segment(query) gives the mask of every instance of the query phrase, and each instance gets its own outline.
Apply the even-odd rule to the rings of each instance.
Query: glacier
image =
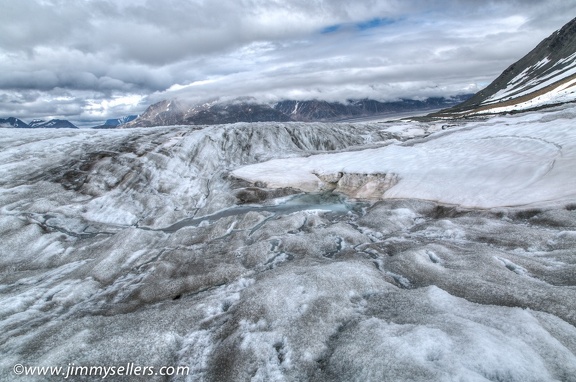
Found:
[[[272,187],[292,187],[311,192],[323,190],[330,187],[330,183],[336,183],[337,191],[346,174],[372,175],[374,179],[361,181],[345,193],[350,194],[360,190],[362,196],[368,198],[416,198],[463,206],[487,208],[492,207],[567,202],[576,199],[576,178],[571,176],[576,159],[576,141],[572,119],[560,119],[551,124],[544,116],[525,115],[517,118],[497,117],[482,123],[470,124],[429,136],[423,139],[372,149],[332,154],[324,154],[302,158],[279,159],[242,167],[231,173],[237,177],[253,182],[262,182]],[[387,176],[388,181],[378,187],[376,179]]]
[[[2,381],[39,380],[13,374],[12,366],[122,365],[130,362],[144,366],[188,365],[190,375],[131,377],[135,381],[340,381],[576,381],[576,128],[576,109],[568,105],[538,112],[457,122],[265,123],[100,130],[72,129],[37,131],[3,129],[0,144],[0,375]],[[62,380],[61,376],[46,377],[42,380]]]

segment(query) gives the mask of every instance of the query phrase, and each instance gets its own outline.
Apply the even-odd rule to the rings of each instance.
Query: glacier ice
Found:
[[[46,366],[127,364],[190,366],[189,376],[173,376],[173,381],[332,381],[339,380],[452,381],[576,381],[576,186],[573,174],[576,150],[575,114],[568,108],[530,115],[501,117],[466,123],[443,131],[441,125],[412,122],[337,124],[268,123],[91,131],[87,130],[29,131],[3,130],[0,151],[0,380],[27,380],[12,373],[13,364]],[[166,380],[158,375],[140,380]]]

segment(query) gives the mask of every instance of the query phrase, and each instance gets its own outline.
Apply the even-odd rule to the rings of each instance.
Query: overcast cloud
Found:
[[[199,102],[210,99],[249,96],[272,102],[281,99],[312,99],[341,100],[366,97],[382,100],[444,96],[475,92],[489,83],[505,68],[525,54],[544,38],[576,16],[576,2],[571,0],[523,1],[429,0],[162,0],[0,0],[0,117],[14,116],[24,119],[61,117],[80,124],[141,112],[150,104],[163,99],[176,98]]]

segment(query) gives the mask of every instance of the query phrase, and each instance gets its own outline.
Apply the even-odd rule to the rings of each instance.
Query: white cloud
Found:
[[[171,97],[200,100],[217,97],[255,96],[264,99],[317,97],[327,99],[364,98],[389,99],[455,94],[476,89],[469,84],[485,84],[569,19],[576,9],[576,5],[563,1],[512,1],[434,0],[360,0],[352,2],[331,0],[246,0],[211,2],[197,0],[125,1],[100,0],[71,2],[52,0],[0,1],[0,116],[13,115],[27,119],[48,114],[69,118],[101,118],[119,116],[112,113],[139,112],[149,103]],[[111,105],[121,99],[138,101]],[[63,91],[70,99],[58,99]]]

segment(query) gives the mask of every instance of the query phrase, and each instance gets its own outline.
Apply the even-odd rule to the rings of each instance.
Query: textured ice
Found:
[[[40,380],[12,374],[15,363],[33,366],[102,365],[189,366],[191,375],[171,377],[175,381],[576,381],[576,200],[574,196],[575,131],[573,109],[472,122],[442,132],[440,125],[411,122],[350,124],[241,124],[222,126],[90,131],[35,131],[3,130],[0,145],[0,381]],[[107,380],[165,381],[163,376]],[[56,381],[63,377],[46,377],[41,380]]]
[[[557,120],[545,122],[538,120],[528,120],[524,117],[507,117],[483,123],[469,124],[464,128],[433,134],[423,141],[363,150],[330,154],[324,154],[301,158],[278,159],[243,167],[233,171],[234,175],[246,180],[265,183],[270,187],[292,187],[311,192],[323,190],[331,183],[337,183],[336,190],[348,174],[367,174],[390,180],[382,187],[359,182],[356,192],[343,190],[345,194],[354,197],[359,191],[363,197],[380,198],[418,198],[474,207],[489,207],[537,204],[576,199],[576,179],[573,175],[573,165],[576,161],[576,136],[572,120]]]

